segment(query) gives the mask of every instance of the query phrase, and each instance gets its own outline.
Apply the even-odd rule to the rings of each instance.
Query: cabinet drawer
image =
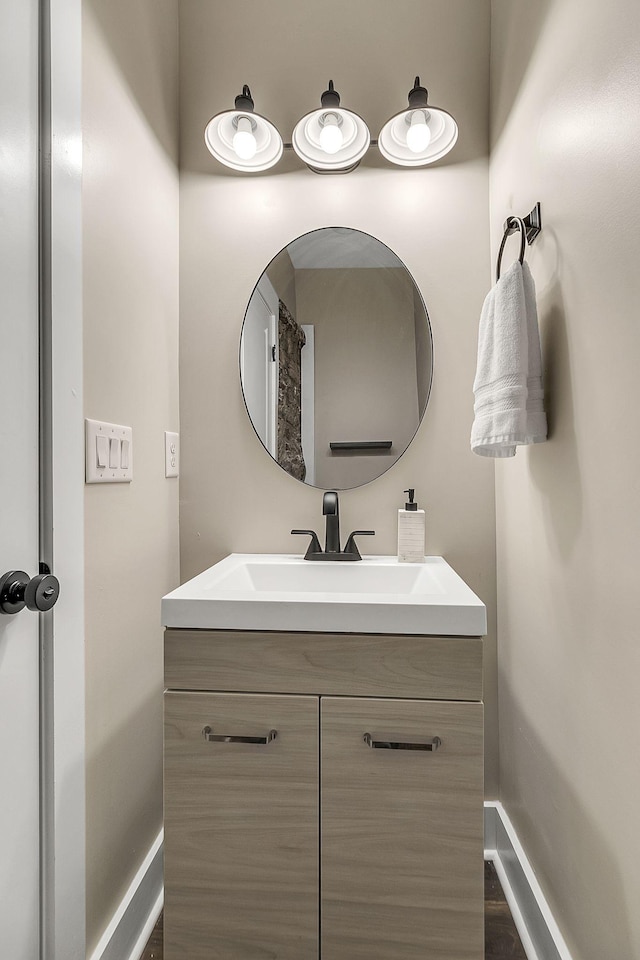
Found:
[[[480,700],[482,696],[482,642],[480,638],[456,637],[256,632],[166,629],[165,634],[165,684],[168,689],[241,691],[374,697],[404,697],[446,700]]]
[[[165,698],[165,830],[164,858],[165,880],[164,955],[167,960],[247,960],[266,957],[276,960],[315,959],[318,955],[318,704],[317,698],[191,693],[166,693]],[[237,741],[207,739],[202,732],[206,726],[210,737],[241,738]],[[272,729],[278,733],[270,742],[251,742],[266,739]]]
[[[321,702],[321,904],[321,955],[324,960],[480,960],[483,956],[483,741],[482,704],[369,699],[323,698]],[[418,749],[436,737],[442,742],[436,750]],[[410,749],[387,749],[388,744],[411,745]]]

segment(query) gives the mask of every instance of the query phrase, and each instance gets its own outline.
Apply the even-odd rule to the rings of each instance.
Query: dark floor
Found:
[[[485,860],[485,960],[526,960],[526,955],[514,923],[494,866],[492,862]]]
[[[526,956],[514,924],[494,867],[491,862],[485,861],[485,960],[526,960]],[[141,960],[163,960],[162,914],[149,941]]]

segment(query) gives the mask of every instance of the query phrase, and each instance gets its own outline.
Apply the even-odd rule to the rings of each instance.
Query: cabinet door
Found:
[[[165,960],[297,960],[318,957],[318,701],[317,697],[167,692],[165,696]],[[250,742],[255,737],[269,742]],[[271,730],[278,732],[269,740]]]
[[[321,707],[321,960],[481,960],[484,956],[483,915],[483,724],[481,703],[371,699],[322,698]],[[419,749],[436,736],[441,742],[436,750]]]

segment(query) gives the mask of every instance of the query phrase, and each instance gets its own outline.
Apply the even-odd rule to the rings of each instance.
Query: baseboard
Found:
[[[110,922],[89,960],[140,960],[148,940],[162,909],[163,903],[163,831],[160,831]]]
[[[484,812],[485,858],[493,860],[523,946],[529,960],[572,960],[571,956],[512,824],[501,802],[486,802]]]

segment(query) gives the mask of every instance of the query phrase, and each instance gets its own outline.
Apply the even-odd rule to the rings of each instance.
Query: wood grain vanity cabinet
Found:
[[[271,633],[167,629],[165,636],[165,959],[174,960],[483,960],[483,771],[482,639],[455,637]]]

